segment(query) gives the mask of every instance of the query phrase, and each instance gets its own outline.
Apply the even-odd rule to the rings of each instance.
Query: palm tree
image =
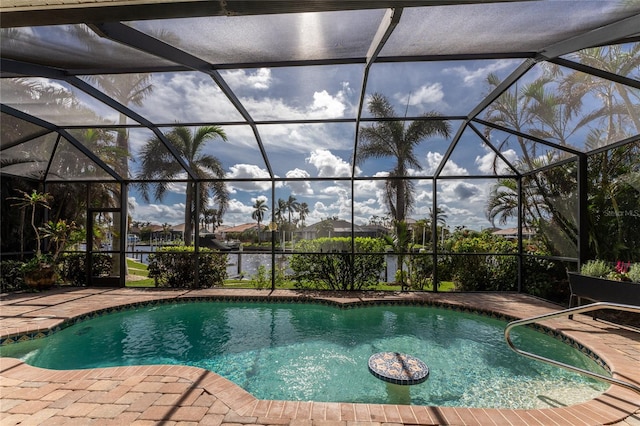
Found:
[[[281,233],[280,237],[282,240],[282,235],[285,235],[285,231],[283,226],[285,219],[285,215],[287,211],[287,204],[286,200],[279,198],[277,204],[276,209],[275,207],[274,217],[278,224],[278,229],[279,233]]]
[[[448,138],[451,132],[449,123],[443,120],[432,120],[441,117],[439,113],[431,111],[420,116],[428,119],[414,121],[406,127],[404,121],[389,120],[381,121],[370,126],[361,128],[360,141],[356,158],[358,164],[370,158],[380,158],[391,157],[396,159],[395,167],[391,170],[385,184],[385,199],[390,212],[396,221],[404,221],[408,212],[412,209],[414,200],[414,192],[413,183],[406,178],[410,167],[420,171],[422,168],[414,152],[414,148],[426,138],[437,136]],[[386,119],[396,117],[393,107],[382,94],[374,93],[369,101],[368,106],[369,111],[375,118]]]
[[[202,213],[202,222],[204,229],[208,231],[209,229],[207,225],[212,224],[216,221],[217,217],[217,209],[213,208],[203,208]]]
[[[304,227],[305,225],[305,220],[308,215],[310,212],[308,204],[305,202],[301,202],[298,208],[298,210],[301,226]]]
[[[185,162],[201,181],[199,186],[201,200],[208,200],[211,194],[214,201],[218,206],[218,217],[222,216],[227,207],[229,199],[229,192],[225,183],[221,180],[226,175],[219,160],[214,156],[202,153],[203,148],[208,141],[218,138],[226,141],[227,137],[223,129],[218,126],[205,126],[197,128],[194,132],[184,126],[178,126],[167,134],[167,138],[173,145]],[[168,189],[169,181],[185,172],[165,148],[162,141],[157,137],[152,137],[141,150],[142,168],[136,179],[143,181],[139,185],[144,199],[148,202],[150,198],[150,186],[154,186],[154,198],[161,201]],[[206,206],[205,201],[200,204],[200,212],[195,213],[195,192],[196,186],[194,180],[188,180],[186,189],[185,212],[185,244],[189,246],[192,242],[192,237],[194,218],[198,216]],[[163,180],[151,185],[148,180]]]
[[[284,222],[284,218],[287,210],[287,205],[285,200],[279,198],[277,204],[275,211],[275,218],[278,223],[278,224],[282,224]]]
[[[442,226],[446,226],[446,222],[447,216],[443,209],[439,207],[437,207],[434,215],[432,208],[429,208],[428,220],[432,223],[436,220],[436,224]],[[435,216],[437,216],[437,220],[436,218]]]
[[[258,241],[260,242],[261,237],[260,232],[260,224],[264,218],[265,213],[268,209],[265,198],[257,198],[253,206],[254,210],[252,214],[252,218],[257,221],[258,229]]]
[[[293,195],[290,195],[285,204],[286,206],[286,210],[288,217],[288,224],[289,230],[291,234],[291,242],[293,239],[293,233],[292,220],[291,215],[294,213],[298,212],[299,208],[299,203]]]
[[[130,105],[142,106],[144,98],[153,91],[152,79],[151,74],[143,73],[132,73],[115,75],[109,74],[105,74],[88,77],[94,82],[107,94],[126,107]],[[129,177],[129,172],[128,161],[130,152],[128,130],[123,126],[127,124],[127,118],[124,114],[120,113],[118,123],[122,128],[117,129],[116,146],[120,153],[116,161],[115,170],[119,175],[126,179]],[[123,240],[127,235],[113,239],[114,260],[112,270],[113,275],[120,275],[120,268],[119,251],[122,244],[127,244]],[[114,214],[114,229],[120,230],[121,226],[121,218],[119,214]],[[114,197],[119,198],[120,194],[116,193]],[[127,266],[125,261],[125,275]]]
[[[408,287],[405,278],[404,266],[405,262],[406,254],[409,250],[411,241],[411,233],[407,224],[405,221],[395,221],[392,236],[386,235],[384,236],[385,240],[392,248],[397,257],[399,272],[398,277],[400,280],[401,290],[406,291]]]

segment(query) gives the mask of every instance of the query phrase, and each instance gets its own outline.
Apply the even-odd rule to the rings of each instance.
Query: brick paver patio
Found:
[[[55,371],[31,367],[13,358],[0,358],[0,425],[55,425],[59,424],[88,425],[306,425],[415,424],[496,425],[588,425],[615,424],[640,426],[640,395],[619,387],[612,387],[596,399],[572,406],[535,410],[489,409],[316,402],[259,400],[229,381],[212,372],[185,366],[154,366],[122,367],[67,371]],[[425,300],[467,306],[522,318],[558,310],[558,306],[522,294],[458,293],[432,294],[410,293],[315,293],[278,290],[274,292],[263,290],[155,290],[82,288],[52,290],[47,292],[4,295],[0,304],[0,337],[18,336],[28,332],[46,331],[70,319],[101,309],[142,301],[183,297],[282,298],[318,297],[340,303],[380,300]],[[640,384],[640,335],[628,329],[578,314],[571,320],[564,318],[544,321],[544,325],[555,329],[584,344],[597,354],[610,366],[614,376]]]

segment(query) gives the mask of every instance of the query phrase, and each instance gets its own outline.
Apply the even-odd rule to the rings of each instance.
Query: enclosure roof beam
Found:
[[[468,125],[483,141],[509,168],[513,171],[516,175],[521,176],[521,174],[513,164],[504,156],[502,152],[491,143],[477,128],[473,123],[469,123]]]
[[[400,20],[403,11],[402,7],[397,9],[388,9],[386,12],[379,25],[376,33],[369,47],[363,72],[363,76],[355,126],[352,165],[352,176],[356,176],[357,153],[360,125],[362,118],[362,113],[364,106],[364,101],[370,68],[372,64],[376,61],[378,55],[393,32]]]
[[[191,178],[195,180],[197,176],[184,161],[175,148],[157,128],[155,125],[146,119],[81,79],[75,76],[71,76],[62,70],[46,66],[27,63],[9,59],[2,58],[0,64],[3,71],[29,76],[38,76],[53,79],[63,80],[135,121],[142,124],[154,132],[154,133],[164,144]]]
[[[555,58],[548,61],[564,67],[571,68],[571,69],[588,74],[610,81],[638,89],[640,89],[640,82],[638,80],[596,68],[569,60],[561,58]]]
[[[588,32],[552,45],[544,49],[540,52],[540,56],[546,60],[595,46],[618,42],[620,40],[629,37],[637,36],[640,28],[640,14],[638,14],[601,27]]]
[[[0,111],[50,130],[57,133],[67,139],[71,144],[88,158],[90,159],[117,181],[122,182],[123,178],[118,174],[103,161],[65,130],[51,123],[23,112],[4,104],[0,104]]]
[[[101,23],[89,26],[98,34],[113,41],[126,45],[153,55],[185,66],[196,71],[202,72],[210,76],[252,129],[267,169],[271,177],[275,177],[256,125],[249,113],[229,86],[219,73],[214,69],[213,65],[199,58],[130,27],[120,23]]]
[[[14,27],[70,24],[83,22],[92,23],[111,21],[122,21],[213,16],[245,16],[296,13],[323,12],[450,5],[513,2],[518,0],[344,0],[307,0],[303,1],[277,0],[139,0],[132,1],[122,0],[100,0],[89,2],[80,2],[76,0],[63,0],[52,2],[45,0],[31,0],[27,2],[19,0],[4,0],[0,9],[3,18],[0,22],[1,27]]]
[[[516,136],[531,140],[531,141],[539,143],[558,150],[564,151],[570,153],[574,155],[580,155],[584,154],[583,152],[565,145],[560,145],[556,143],[550,142],[540,138],[506,127],[484,120],[477,118],[473,120],[473,121],[486,126],[512,134]]]

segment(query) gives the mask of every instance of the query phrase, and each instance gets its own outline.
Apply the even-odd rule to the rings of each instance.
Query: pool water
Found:
[[[210,370],[234,382],[260,399],[306,400],[333,402],[385,403],[496,408],[540,408],[573,404],[594,398],[608,388],[606,384],[517,355],[508,348],[504,340],[505,322],[481,316],[432,307],[382,306],[345,309],[317,304],[199,302],[158,305],[111,314],[79,323],[45,338],[1,347],[0,354],[20,358],[31,365],[52,369],[79,369],[115,366],[157,364],[190,365]],[[415,356],[428,364],[430,373],[427,381],[409,388],[389,385],[369,373],[367,362],[372,354],[385,351],[400,352]],[[518,328],[512,335],[517,347],[572,365],[606,374],[596,363],[580,352],[556,339],[526,328]]]

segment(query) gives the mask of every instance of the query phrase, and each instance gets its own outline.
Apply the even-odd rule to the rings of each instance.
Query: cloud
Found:
[[[461,77],[465,86],[473,86],[479,83],[483,84],[486,77],[490,74],[513,66],[514,61],[504,60],[492,62],[486,66],[475,69],[470,69],[465,66],[461,66],[446,68],[441,71],[445,74],[453,74]]]
[[[227,173],[226,177],[230,179],[249,179],[249,181],[233,182],[228,185],[233,193],[238,190],[253,192],[269,191],[271,188],[271,181],[255,181],[250,179],[269,179],[270,176],[267,170],[263,169],[256,165],[248,164],[237,164],[230,167],[230,172]]]
[[[488,152],[485,155],[476,157],[475,162],[480,172],[490,174],[494,174],[494,165],[497,173],[498,174],[508,173],[512,171],[494,152],[485,147]],[[517,153],[513,149],[509,149],[501,153],[512,165],[517,158]]]
[[[247,73],[246,70],[233,70],[222,73],[223,77],[228,84],[233,87],[242,87],[244,86],[258,90],[266,90],[270,88],[272,83],[271,70],[267,68],[261,68],[252,73]]]
[[[428,152],[426,158],[426,163],[425,172],[430,175],[434,175],[443,159],[443,155],[437,152]],[[453,176],[464,176],[469,174],[468,170],[464,168],[459,166],[453,161],[450,158],[445,165],[442,171],[442,175]]]
[[[174,225],[184,223],[185,205],[184,203],[177,203],[169,205],[159,204],[139,204],[136,197],[128,197],[128,204],[132,211],[132,217],[136,220],[147,221],[158,224],[167,223]]]
[[[292,194],[301,195],[313,195],[313,190],[309,181],[287,181],[285,185],[291,188]],[[301,169],[296,168],[287,172],[286,175],[287,178],[309,178],[310,174],[306,171]]]
[[[456,202],[475,202],[479,200],[478,196],[484,193],[478,184],[459,181],[444,180],[438,183],[439,190],[438,197],[438,202],[448,203],[449,202],[455,203]]]
[[[241,101],[251,113],[253,117],[262,120],[303,119],[319,119],[340,118],[344,116],[344,112],[350,107],[344,91],[340,90],[336,94],[332,95],[325,90],[314,92],[313,98],[309,104],[298,106],[291,105],[281,98],[266,98],[242,97]]]
[[[474,185],[462,182],[464,183],[459,183],[454,186],[453,191],[456,196],[461,200],[466,200],[476,195],[480,192],[478,188]]]
[[[209,78],[199,73],[191,72],[180,72],[177,73],[154,75],[153,90],[145,99],[144,104],[136,111],[140,113],[152,122],[205,122],[215,120],[236,120],[241,118],[238,112],[214,82]],[[184,102],[183,99],[189,99],[189,102]]]
[[[442,102],[444,98],[444,93],[442,83],[433,83],[431,84],[423,85],[416,91],[409,94],[404,94],[398,93],[394,95],[394,98],[403,105],[408,105],[415,106],[425,104],[429,104]]]
[[[310,154],[309,157],[305,158],[306,162],[316,167],[318,177],[347,177],[351,176],[351,164],[345,161],[339,157],[331,153],[328,149],[314,149]]]
[[[342,92],[338,92],[338,96],[332,96],[325,90],[313,94],[313,103],[310,108],[313,113],[317,113],[323,117],[335,118],[344,116],[344,112],[346,108],[344,96],[342,96]]]

